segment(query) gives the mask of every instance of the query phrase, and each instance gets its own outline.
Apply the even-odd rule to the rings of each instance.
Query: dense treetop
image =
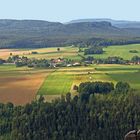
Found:
[[[29,48],[46,47],[63,46],[76,44],[83,43],[97,44],[101,46],[106,46],[116,44],[125,44],[140,43],[140,29],[125,29],[119,28],[112,26],[110,22],[103,21],[99,22],[88,22],[76,23],[64,24],[57,22],[38,21],[34,20],[0,20],[0,32],[2,33],[0,36],[0,48]]]
[[[140,123],[140,108],[139,110],[140,102],[140,96],[134,91],[128,92],[125,95],[122,91],[121,87],[129,88],[127,83],[118,82],[120,83],[114,88],[118,89],[114,93],[106,94],[90,94],[90,95],[86,102],[81,98],[81,94],[72,98],[70,92],[67,95],[55,100],[51,103],[44,102],[44,98],[42,97],[38,100],[24,106],[15,106],[11,103],[5,104],[0,104],[0,139],[3,140],[66,140],[92,140],[90,139],[99,140],[123,140],[126,133],[134,129],[139,129]],[[110,84],[108,83],[100,83],[103,87],[103,84]],[[99,84],[99,82],[93,84]]]

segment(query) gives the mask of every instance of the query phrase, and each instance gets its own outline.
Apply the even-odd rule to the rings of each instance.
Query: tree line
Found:
[[[126,133],[134,129],[138,129],[140,125],[140,108],[139,110],[140,102],[140,95],[135,92],[137,91],[132,91],[125,94],[122,93],[123,88],[128,84],[124,83],[118,83],[116,92],[117,94],[90,94],[90,95],[87,101],[83,100],[80,95],[78,96],[71,97],[71,94],[69,93],[62,97],[55,100],[51,103],[45,102],[43,97],[40,97],[40,99],[24,106],[15,106],[11,103],[4,104],[0,104],[0,136],[1,140],[5,140],[6,137],[9,140],[69,140],[93,140],[91,139],[98,140],[123,140]]]
[[[103,52],[103,47],[94,47],[90,46],[90,47],[84,50],[84,55],[95,54],[103,54],[104,50]]]
[[[84,57],[82,61],[87,62],[93,64],[91,63],[98,64],[132,64],[130,63],[136,64],[140,64],[140,57],[136,55],[134,56],[129,60],[124,60],[123,58],[116,56],[112,56],[105,58],[95,58],[92,56],[90,56]]]

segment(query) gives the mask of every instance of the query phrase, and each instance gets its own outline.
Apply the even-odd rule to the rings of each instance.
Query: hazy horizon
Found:
[[[138,14],[140,11],[139,7],[140,3],[138,0],[129,1],[127,0],[119,0],[115,1],[109,0],[104,1],[100,0],[82,0],[84,1],[79,0],[73,1],[75,0],[68,0],[70,1],[62,0],[57,1],[55,0],[35,0],[37,1],[31,0],[20,0],[22,1],[17,0],[13,0],[11,1],[7,0],[1,1],[0,8],[0,19],[9,19],[26,20],[30,20],[28,19],[35,20],[55,21],[60,22],[68,22],[72,20],[83,19],[90,19],[107,18],[117,20],[139,21],[140,21],[140,17]]]
[[[75,19],[71,19],[67,21],[62,22],[64,21],[51,21],[53,20],[49,21],[51,20],[41,19],[23,19],[25,18],[21,19],[9,18],[0,18],[0,20],[22,20],[20,21],[24,20],[22,21],[27,20],[39,21],[43,21],[54,22],[58,22],[62,23],[66,24],[64,23],[69,23],[73,21],[75,21],[82,20],[80,21],[85,20],[92,20],[96,19],[94,20],[103,19],[108,20],[106,19],[110,20],[119,21],[123,21],[136,22],[140,22],[140,20],[130,20],[118,19],[106,18],[102,17],[104,18],[87,18]]]

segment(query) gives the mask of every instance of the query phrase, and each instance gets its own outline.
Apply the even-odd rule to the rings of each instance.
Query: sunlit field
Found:
[[[58,51],[56,47],[52,48],[47,48],[31,49],[8,49],[0,50],[0,58],[7,59],[10,55],[11,53],[12,55],[27,56],[29,58],[47,59],[51,59],[60,58],[58,57],[63,58],[67,58],[75,60],[78,60],[82,58],[78,55],[78,48],[70,46],[71,47],[60,47],[60,51]],[[37,52],[37,54],[32,54],[32,52]]]
[[[140,44],[133,44],[131,45],[126,45],[114,46],[110,46],[103,49],[104,51],[104,53],[103,54],[95,55],[97,54],[93,55],[89,55],[92,56],[96,58],[106,58],[114,56],[118,56],[126,60],[130,60],[132,57],[138,55],[136,56],[140,56]],[[134,50],[138,51],[138,53],[132,53],[129,51]]]
[[[63,68],[56,71],[49,75],[45,80],[38,92],[38,95],[44,95],[47,97],[49,94],[49,97],[55,95],[64,95],[69,92],[70,92],[73,94],[77,93],[73,90],[73,86],[76,85],[78,86],[80,83],[90,81],[104,81],[113,82],[115,85],[118,81],[122,81],[127,82],[131,85],[131,87],[137,90],[140,90],[140,66],[120,65],[94,65],[89,67],[71,68]]]

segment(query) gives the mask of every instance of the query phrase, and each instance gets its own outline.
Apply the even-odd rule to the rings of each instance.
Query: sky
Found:
[[[98,18],[109,18],[119,20],[123,20],[140,21],[140,7],[139,9],[140,4],[140,0],[0,0],[0,19],[26,19],[45,20],[50,21],[67,22],[71,20],[79,19]]]

